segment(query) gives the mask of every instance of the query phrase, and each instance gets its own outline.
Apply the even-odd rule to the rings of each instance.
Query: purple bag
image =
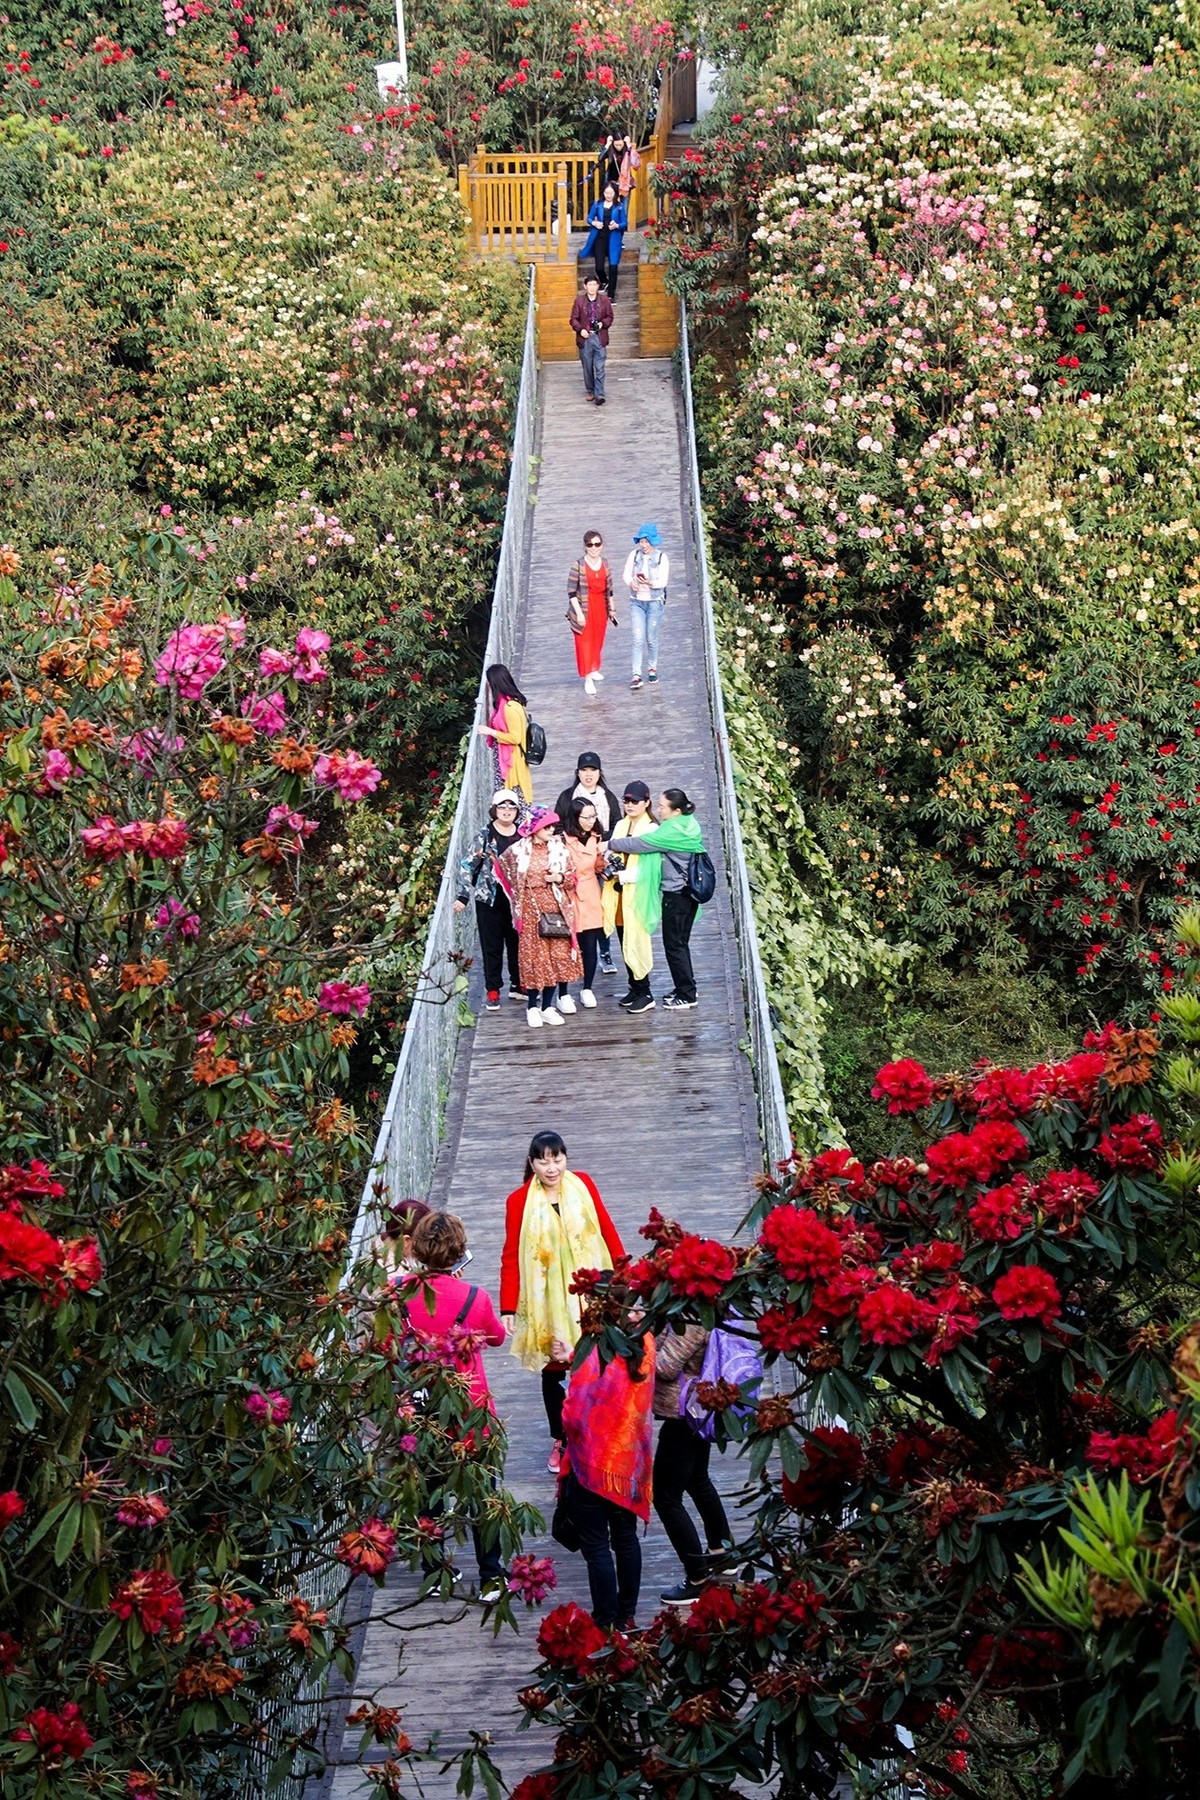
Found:
[[[709,1336],[700,1373],[696,1376],[682,1376],[679,1385],[679,1415],[700,1438],[711,1441],[715,1437],[717,1414],[702,1405],[695,1392],[703,1384],[716,1384],[722,1380],[740,1389],[745,1402],[728,1409],[744,1420],[754,1409],[754,1398],[763,1377],[762,1358],[755,1338],[738,1330],[716,1327]],[[730,1324],[737,1327],[741,1322],[731,1315]]]

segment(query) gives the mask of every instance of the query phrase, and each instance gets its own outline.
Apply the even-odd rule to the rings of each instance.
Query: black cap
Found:
[[[650,791],[647,785],[638,779],[626,784],[623,798],[627,801],[650,801]]]
[[[600,755],[595,752],[587,751],[580,754],[577,759],[577,772],[586,768],[600,770],[602,766]]]

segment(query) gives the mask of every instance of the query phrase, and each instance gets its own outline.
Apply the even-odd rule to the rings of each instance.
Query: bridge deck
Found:
[[[651,1204],[704,1234],[729,1234],[746,1208],[761,1161],[751,1072],[743,1051],[744,1007],[717,821],[716,773],[704,676],[701,619],[685,515],[680,399],[669,362],[609,363],[607,407],[600,413],[584,403],[578,365],[543,366],[539,485],[528,545],[528,598],[518,676],[549,739],[548,759],[535,774],[537,799],[551,804],[585,748],[600,751],[609,785],[619,794],[629,778],[685,787],[694,800],[721,878],[715,900],[703,910],[692,939],[700,999],[698,1010],[676,1014],[661,1008],[630,1020],[616,1008],[621,977],[597,977],[599,1007],[569,1019],[562,1030],[529,1032],[523,1009],[506,1001],[500,1015],[482,1013],[460,1048],[433,1197],[467,1221],[474,1257],[470,1275],[496,1292],[504,1197],[520,1181],[525,1147],[537,1128],[559,1129],[569,1146],[572,1166],[592,1173],[629,1248]],[[418,1746],[436,1731],[447,1754],[466,1745],[470,1729],[490,1731],[510,1783],[549,1757],[552,1734],[536,1729],[517,1736],[514,1696],[535,1663],[536,1612],[497,1639],[479,1627],[479,1611],[426,1602],[390,1624],[379,1617],[416,1588],[406,1570],[374,1597],[374,1620],[366,1626],[355,1692],[404,1709],[405,1727]],[[588,527],[600,529],[618,583],[633,527],[656,519],[672,559],[670,599],[664,619],[660,684],[631,693],[627,607],[617,586],[622,623],[605,644],[605,683],[595,699],[583,696],[565,615],[565,573]],[[490,1380],[510,1437],[508,1480],[515,1493],[550,1511],[554,1480],[545,1470],[549,1443],[537,1380],[502,1350],[489,1353]],[[678,1564],[656,1520],[646,1540],[640,1621],[657,1611],[659,1591],[679,1578]],[[357,1728],[336,1751],[342,1707],[332,1721],[337,1765],[324,1786],[331,1800],[350,1800],[370,1790],[356,1759]],[[541,1543],[555,1554],[560,1599],[588,1600],[582,1559]],[[421,1773],[422,1790],[434,1800],[454,1793],[454,1776]],[[739,1486],[739,1465],[717,1458],[716,1479],[731,1493]],[[670,983],[657,943],[653,991],[661,999]],[[475,1577],[468,1549],[464,1575]]]

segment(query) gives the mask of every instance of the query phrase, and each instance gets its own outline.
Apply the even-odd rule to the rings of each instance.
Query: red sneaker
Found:
[[[500,1010],[500,996],[498,990],[488,990],[486,998],[486,1010],[491,1011],[496,1011]]]

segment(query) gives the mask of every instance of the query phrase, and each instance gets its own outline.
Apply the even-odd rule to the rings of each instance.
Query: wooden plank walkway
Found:
[[[631,1020],[615,1006],[622,978],[598,976],[599,1007],[568,1019],[562,1030],[528,1031],[523,1008],[506,1001],[501,1014],[483,1014],[460,1048],[433,1198],[466,1219],[474,1257],[470,1275],[496,1293],[505,1195],[520,1182],[528,1139],[541,1127],[562,1132],[574,1166],[592,1173],[629,1248],[652,1203],[700,1233],[729,1235],[746,1209],[762,1165],[751,1073],[743,1051],[744,1005],[717,822],[716,775],[704,677],[701,620],[685,522],[680,400],[670,362],[609,362],[607,407],[600,413],[584,403],[578,365],[547,365],[542,369],[541,469],[528,546],[528,595],[518,676],[549,738],[549,756],[535,775],[537,799],[552,804],[585,748],[600,751],[609,784],[619,796],[627,779],[685,787],[693,798],[720,876],[716,900],[704,909],[692,938],[701,1006],[678,1015],[660,1007]],[[355,1692],[404,1709],[405,1728],[418,1746],[436,1731],[447,1754],[466,1746],[470,1729],[489,1731],[509,1783],[550,1757],[552,1734],[537,1729],[517,1735],[514,1696],[534,1665],[538,1612],[523,1616],[521,1633],[480,1631],[480,1611],[427,1602],[390,1623],[383,1618],[416,1589],[405,1570],[374,1596],[374,1619],[366,1627]],[[584,697],[565,620],[565,575],[587,528],[599,528],[618,580],[634,528],[648,518],[658,522],[673,565],[657,686],[631,693],[627,607],[618,591],[621,628],[608,634],[603,685],[595,698]],[[549,1443],[537,1380],[500,1349],[489,1353],[490,1380],[509,1433],[508,1483],[518,1496],[550,1511],[554,1483],[545,1466]],[[678,1579],[678,1564],[656,1520],[646,1538],[640,1621],[650,1620],[662,1589]],[[337,1750],[338,1707],[331,1723],[336,1766],[322,1785],[328,1800],[352,1800],[373,1790],[356,1760],[357,1728]],[[559,1600],[589,1601],[583,1560],[545,1542],[529,1547],[555,1554]],[[454,1794],[454,1775],[421,1774],[421,1790],[434,1800]],[[739,1484],[739,1465],[731,1458],[716,1459],[716,1478],[730,1494]],[[653,991],[662,1000],[670,981],[657,943]],[[463,1573],[475,1577],[468,1545]]]

